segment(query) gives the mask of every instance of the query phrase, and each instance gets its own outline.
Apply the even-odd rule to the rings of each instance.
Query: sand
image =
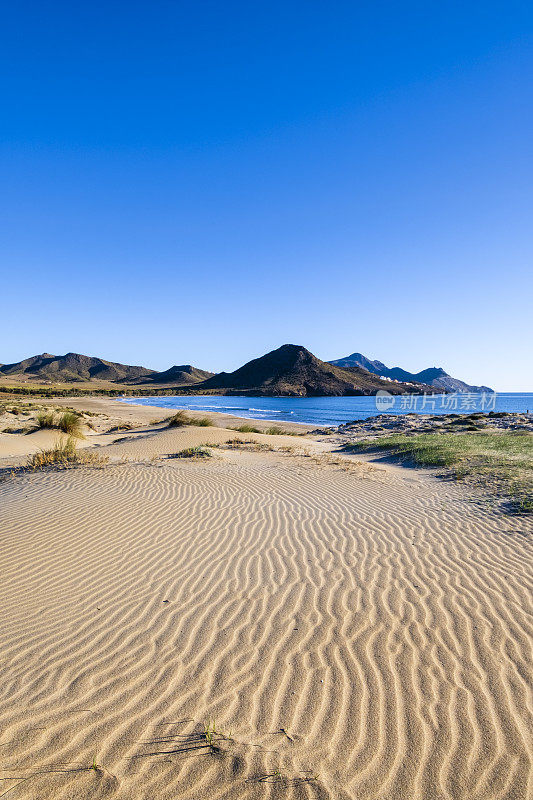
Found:
[[[10,800],[78,799],[155,800],[259,798],[333,798],[343,800],[521,800],[531,797],[532,709],[531,682],[531,520],[506,516],[458,484],[444,482],[424,471],[353,464],[352,469],[297,454],[302,447],[319,455],[326,445],[292,437],[240,436],[276,448],[291,446],[295,451],[216,448],[206,461],[167,458],[182,448],[206,442],[222,444],[236,433],[219,428],[152,429],[113,438],[98,433],[95,443],[110,459],[107,468],[19,473],[0,484],[1,563],[0,602],[0,792]],[[218,733],[207,743],[203,728],[214,720]]]

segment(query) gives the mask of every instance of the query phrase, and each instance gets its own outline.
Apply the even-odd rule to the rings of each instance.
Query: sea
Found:
[[[135,398],[118,398],[127,403],[161,407],[171,410],[186,410],[218,412],[247,419],[278,422],[288,422],[320,426],[335,426],[352,421],[364,419],[379,414],[405,414],[409,413],[434,414],[490,412],[533,412],[533,393],[464,393],[437,395],[410,395],[394,396],[384,392],[376,396],[326,397],[265,397],[201,395],[191,396],[154,396]]]

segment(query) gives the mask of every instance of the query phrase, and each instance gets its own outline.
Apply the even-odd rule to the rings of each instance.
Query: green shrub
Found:
[[[252,426],[248,424],[244,424],[238,427],[232,428],[232,430],[243,433],[258,433],[262,432],[256,427]]]
[[[191,418],[189,425],[190,424],[195,426],[204,427],[210,427],[214,425],[211,419],[207,417],[198,418],[197,419]]]
[[[47,412],[44,411],[37,414],[36,422],[38,428],[58,429],[69,435],[78,438],[84,438],[82,427],[81,419],[79,415],[70,411],[66,411],[56,418],[55,414],[51,411]]]
[[[48,412],[42,411],[37,414],[36,421],[38,428],[56,428],[55,420],[55,416],[53,412]]]
[[[212,457],[212,454],[208,448],[204,446],[197,446],[193,447],[189,447],[175,453],[172,457],[177,458],[207,458]]]
[[[213,426],[213,422],[208,417],[198,418],[189,417],[182,409],[166,420],[169,427],[180,427],[188,425],[190,426],[207,427]]]
[[[66,411],[61,415],[57,421],[56,427],[60,430],[69,435],[78,438],[85,438],[83,432],[81,419],[79,415],[70,411]]]

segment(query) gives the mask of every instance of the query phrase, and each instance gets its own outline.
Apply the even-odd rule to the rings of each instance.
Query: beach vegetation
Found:
[[[262,432],[268,435],[279,435],[292,436],[296,436],[305,435],[292,431],[288,431],[278,426],[271,426]]]
[[[40,450],[29,457],[26,466],[33,470],[44,469],[48,467],[64,468],[81,465],[102,466],[107,463],[108,458],[91,451],[84,450],[79,452],[76,448],[76,439],[72,435],[62,439],[58,439],[52,447]]]
[[[212,457],[212,454],[208,447],[204,446],[195,446],[183,449],[172,455],[171,457],[176,458],[207,458]]]
[[[127,421],[122,421],[108,430],[107,433],[112,433],[124,431],[129,431],[134,430],[136,426],[132,423]]]
[[[213,426],[213,422],[209,417],[195,418],[187,415],[182,409],[167,419],[167,423],[168,427],[181,427],[186,426],[209,427]]]
[[[252,426],[248,424],[243,424],[239,426],[231,429],[233,430],[242,433],[261,433],[260,429],[254,426]]]
[[[258,433],[268,435],[280,435],[297,436],[301,434],[294,432],[285,430],[279,426],[271,426],[263,430],[255,426],[246,423],[230,429],[242,433]]]
[[[56,425],[57,428],[70,436],[73,436],[77,438],[84,438],[81,417],[77,413],[70,411],[66,411],[61,414],[57,420]]]
[[[523,513],[533,513],[533,435],[530,431],[490,432],[486,430],[473,432],[411,434],[399,433],[352,443],[345,446],[344,450],[388,450],[391,455],[410,460],[417,465],[429,467],[442,467],[456,479],[472,481],[492,489],[498,494],[509,497],[513,510]]]
[[[217,743],[223,740],[228,741],[233,741],[232,731],[228,733],[217,729],[215,720],[204,725],[203,735],[208,746],[214,750],[217,750]]]
[[[168,418],[167,421],[168,427],[181,427],[190,424],[190,418],[186,415],[184,411],[180,410],[173,415]]]
[[[38,429],[53,429],[60,430],[69,435],[78,438],[84,438],[81,419],[80,415],[72,411],[65,411],[58,416],[52,411],[40,411],[36,417],[36,424]]]
[[[36,419],[36,423],[38,428],[55,428],[55,416],[54,412],[48,411],[42,411],[37,414]]]

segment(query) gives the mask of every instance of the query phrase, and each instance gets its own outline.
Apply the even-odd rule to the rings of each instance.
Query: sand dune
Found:
[[[2,579],[1,583],[0,788],[10,799],[116,798],[120,800],[271,798],[333,798],[343,800],[524,800],[531,796],[532,707],[531,682],[531,523],[503,516],[470,498],[460,485],[445,484],[424,473],[405,470],[348,472],[287,453],[218,450],[208,462],[154,458],[201,441],[221,442],[229,437],[225,430],[190,428],[130,437],[104,449],[113,458],[134,459],[105,469],[23,474],[0,485]],[[202,731],[211,720],[228,736],[208,745]],[[263,437],[276,446],[287,438]],[[100,769],[89,769],[95,757]]]

